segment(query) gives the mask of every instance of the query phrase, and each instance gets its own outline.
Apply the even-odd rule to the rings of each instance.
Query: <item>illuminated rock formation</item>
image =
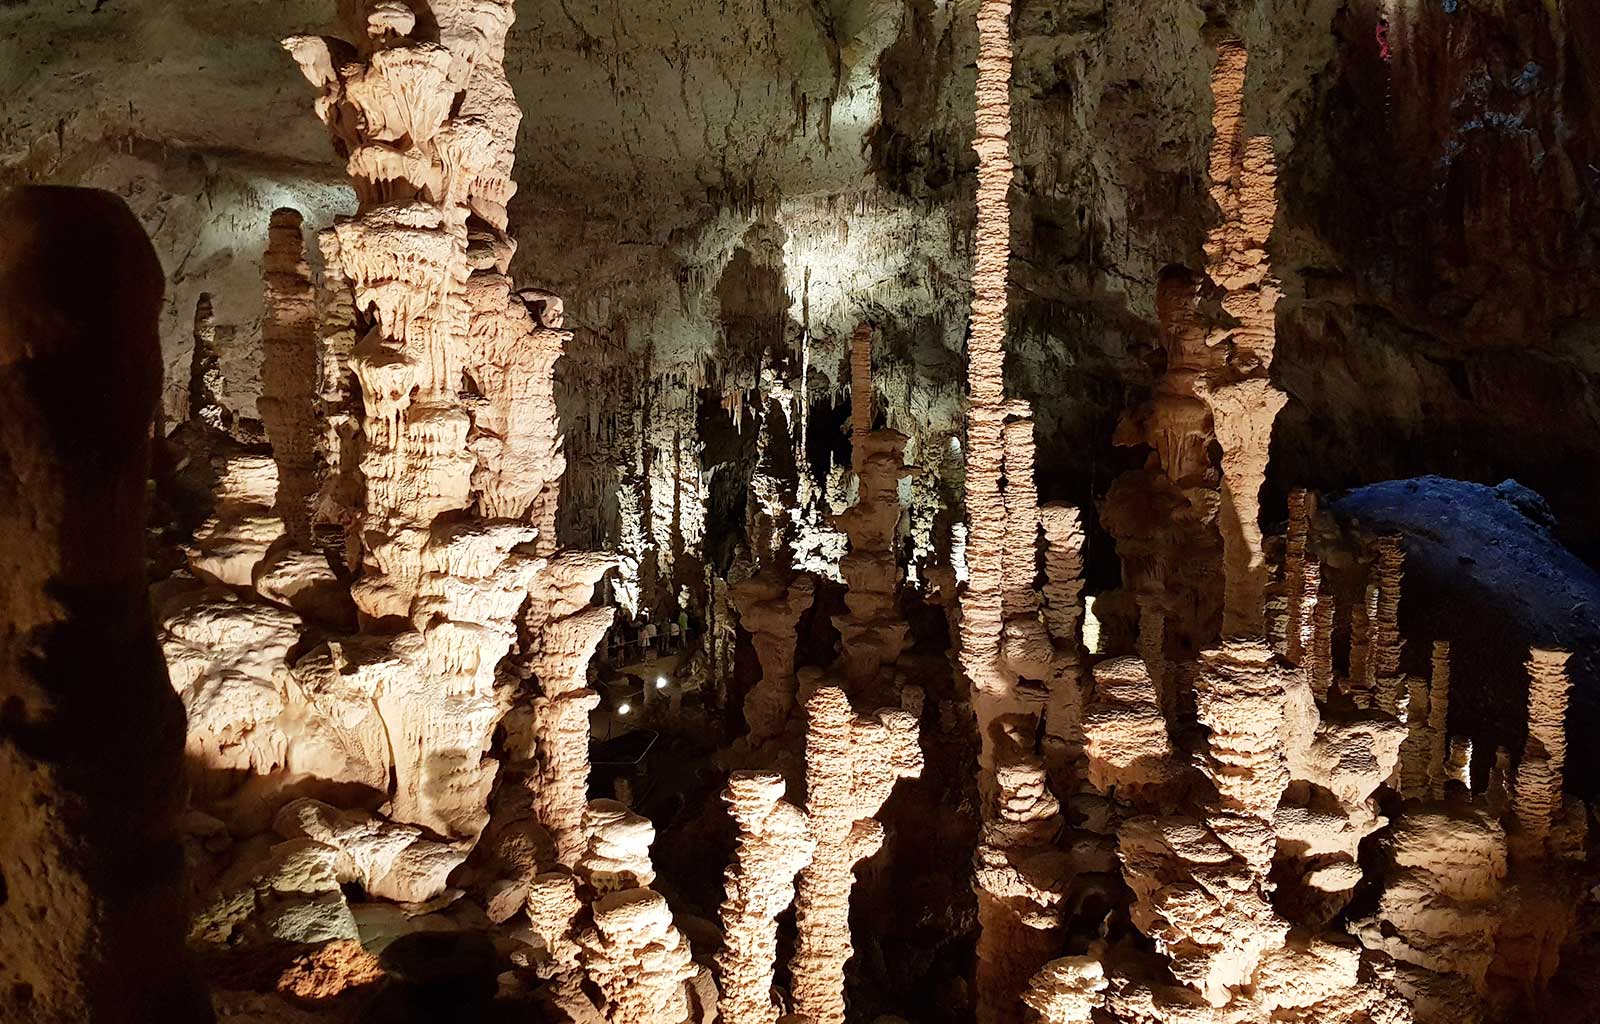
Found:
[[[272,214],[267,248],[263,261],[264,293],[262,331],[262,394],[256,405],[270,442],[277,469],[276,511],[293,543],[304,548],[311,544],[311,517],[321,469],[316,413],[318,319],[315,290],[306,260],[301,215],[293,209],[279,209]]]
[[[285,532],[285,523],[274,509],[279,488],[278,468],[270,456],[237,452],[215,457],[212,465],[216,473],[216,504],[212,514],[196,533],[189,560],[190,569],[197,575],[232,587],[250,587],[269,549]]]
[[[1542,849],[1563,810],[1563,775],[1566,752],[1566,716],[1570,686],[1566,670],[1569,652],[1533,649],[1527,663],[1529,682],[1527,743],[1516,771],[1512,805],[1512,811],[1517,827],[1512,846],[1520,856]]]
[[[284,806],[275,820],[275,829],[287,839],[307,839],[338,851],[333,863],[340,883],[358,882],[367,896],[404,902],[424,902],[444,892],[449,873],[462,862],[464,851],[424,838],[417,827],[388,822],[360,811],[341,811],[317,800],[301,799]]]
[[[207,999],[188,968],[178,828],[181,809],[183,717],[151,633],[144,550],[149,444],[162,379],[158,327],[163,288],[162,267],[138,222],[121,200],[106,191],[26,188],[0,199],[0,480],[0,601],[8,636],[0,652],[0,864],[0,1018],[20,1024],[206,1022],[213,1018]]]
[[[1022,1001],[1039,1016],[1043,1024],[1090,1024],[1093,1010],[1103,1003],[1102,992],[1107,984],[1101,962],[1091,957],[1068,957],[1049,961],[1034,977]]]
[[[1124,657],[1106,660],[1094,665],[1094,697],[1083,718],[1089,782],[1099,792],[1116,792],[1125,799],[1171,781],[1179,769],[1153,682],[1142,659]]]
[[[1207,276],[1223,292],[1222,307],[1232,322],[1209,332],[1207,346],[1228,353],[1226,365],[1210,375],[1200,394],[1211,410],[1214,432],[1222,450],[1222,499],[1219,520],[1223,543],[1226,585],[1223,636],[1262,635],[1267,573],[1259,524],[1259,491],[1264,480],[1273,424],[1287,397],[1269,379],[1276,334],[1275,309],[1281,293],[1267,260],[1266,245],[1277,212],[1276,171],[1270,136],[1244,138],[1243,100],[1247,54],[1241,41],[1222,40],[1212,78],[1214,136],[1209,161],[1210,194],[1223,216],[1206,240]]]
[[[504,0],[436,7],[437,43],[413,35],[417,18],[401,4],[379,3],[367,11],[366,36],[355,46],[316,37],[294,37],[284,42],[308,79],[323,92],[316,105],[354,179],[359,207],[322,246],[353,291],[355,316],[376,324],[344,358],[333,343],[324,372],[324,402],[336,406],[341,395],[327,375],[348,366],[360,384],[362,417],[354,448],[365,490],[355,521],[364,554],[352,597],[368,621],[408,622],[410,630],[341,649],[360,658],[342,672],[366,676],[396,752],[390,816],[471,843],[487,822],[486,800],[498,766],[486,756],[505,703],[496,672],[521,635],[525,667],[540,688],[533,705],[536,758],[535,815],[555,839],[559,863],[571,866],[583,849],[582,821],[587,777],[587,712],[595,700],[585,686],[585,665],[611,616],[608,609],[587,609],[595,584],[615,559],[555,552],[555,495],[564,465],[553,400],[553,364],[565,341],[551,296],[536,299],[538,321],[504,275],[515,246],[506,233],[506,207],[515,189],[510,170],[521,115],[502,67],[512,9]],[[336,304],[323,337],[340,337],[352,318]],[[471,509],[488,519],[462,518]]]
[[[1207,820],[1211,828],[1248,866],[1260,886],[1271,866],[1276,841],[1270,823],[1290,776],[1281,736],[1284,727],[1286,698],[1284,675],[1270,649],[1262,641],[1234,641],[1201,655],[1201,667],[1195,685],[1198,718],[1210,731],[1206,755],[1199,766],[1217,788],[1221,809]]]
[[[524,633],[528,635],[527,664],[541,690],[532,702],[536,767],[529,784],[536,820],[551,834],[558,863],[572,868],[587,842],[583,826],[589,780],[589,712],[599,704],[599,697],[587,684],[587,665],[613,618],[613,609],[589,605],[596,583],[617,563],[614,556],[567,551],[547,560],[524,614]]]
[[[976,980],[978,1006],[993,1020],[1022,1020],[1019,998],[1035,975],[1060,947],[1060,906],[1072,869],[1071,856],[1056,845],[1064,826],[1059,802],[1051,795],[1043,760],[1029,752],[1032,735],[1009,739],[997,757],[998,800],[996,817],[984,822],[975,861],[975,880],[980,926]]]
[[[1505,836],[1501,827],[1477,808],[1436,806],[1411,810],[1393,827],[1391,863],[1374,917],[1351,926],[1364,945],[1386,952],[1405,965],[1398,978],[1402,991],[1417,1004],[1419,1020],[1460,1020],[1465,1009],[1481,999],[1494,950],[1499,913],[1498,899],[1507,868]],[[1457,1007],[1453,1012],[1435,1008],[1440,1003]]]
[[[649,887],[656,875],[648,852],[655,836],[654,826],[648,819],[634,813],[616,800],[590,800],[584,815],[584,830],[588,836],[588,848],[578,864],[577,873],[595,891],[602,894],[628,889]]]
[[[807,702],[807,812],[817,844],[810,864],[801,872],[796,903],[798,941],[791,967],[795,1011],[817,1024],[844,1024],[844,967],[854,952],[850,934],[849,907],[855,865],[881,848],[884,829],[874,818],[900,778],[916,778],[924,767],[915,716],[900,710],[881,710],[869,718],[856,716],[843,690],[826,685],[817,689]]]
[[[356,518],[362,501],[358,446],[360,425],[359,389],[352,386],[350,358],[358,339],[359,327],[353,292],[343,273],[337,230],[328,227],[319,233],[318,242],[322,260],[322,278],[317,297],[319,313],[318,335],[321,357],[317,397],[323,425],[319,446],[323,464],[321,485],[315,500],[314,526],[330,527],[342,543],[343,530]]]
[[[842,668],[854,691],[876,681],[883,666],[895,663],[904,647],[910,625],[897,609],[901,575],[895,541],[901,513],[899,485],[908,472],[902,457],[907,438],[895,430],[872,430],[871,326],[863,323],[851,341],[852,467],[858,482],[858,499],[852,507],[835,517],[835,525],[850,537],[850,549],[839,565],[850,590],[844,599],[851,614],[834,618],[841,635]]]
[[[721,983],[720,1014],[731,1024],[775,1024],[781,1014],[771,995],[777,952],[777,917],[793,902],[796,874],[810,862],[815,846],[809,822],[799,808],[782,800],[785,785],[781,775],[774,772],[739,771],[733,773],[722,795],[739,830],[734,860],[725,873],[725,897],[721,910],[723,946],[717,958]]]
[[[1316,494],[1302,488],[1291,491],[1289,497],[1289,515],[1284,570],[1286,591],[1285,658],[1292,664],[1301,666],[1312,643],[1314,611],[1316,599],[1307,549],[1310,524],[1316,513]]]
[[[689,998],[686,983],[695,973],[688,944],[676,928],[664,897],[649,888],[629,888],[602,895],[592,906],[593,926],[579,937],[584,971],[601,995],[598,1008],[607,1024],[681,1024],[689,1017]]]
[[[814,600],[815,584],[809,576],[790,577],[775,567],[732,585],[731,598],[739,613],[740,623],[751,636],[761,667],[761,678],[746,695],[743,709],[751,743],[758,743],[781,732],[796,705],[797,685],[794,673],[797,622]]]

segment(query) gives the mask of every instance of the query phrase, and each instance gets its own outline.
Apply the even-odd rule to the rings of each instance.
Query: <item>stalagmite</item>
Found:
[[[233,415],[222,402],[221,395],[225,382],[220,365],[220,354],[217,345],[214,304],[210,293],[202,292],[197,299],[193,324],[193,344],[187,393],[189,420],[220,433],[227,433],[232,427]]]
[[[318,375],[317,350],[318,322],[315,291],[306,261],[301,215],[293,209],[279,209],[271,215],[268,246],[263,261],[264,293],[262,332],[262,395],[256,404],[270,443],[277,470],[277,493],[274,508],[295,544],[303,548],[311,544],[311,521],[320,468],[315,400]]]
[[[1101,995],[1107,984],[1101,962],[1091,957],[1068,957],[1050,961],[1035,975],[1023,999],[1027,1006],[1038,1014],[1043,1024],[1091,1024],[1093,1010],[1103,1002]]]
[[[349,358],[358,340],[358,325],[353,292],[343,273],[337,230],[328,228],[319,233],[318,239],[322,260],[322,279],[318,292],[319,320],[318,329],[321,357],[317,395],[323,428],[320,438],[320,452],[323,463],[321,486],[315,500],[314,526],[331,527],[338,538],[357,515],[361,504],[358,439],[361,417],[357,401],[359,388],[353,387]]]
[[[761,667],[761,678],[746,695],[743,709],[751,741],[758,743],[782,731],[796,703],[797,685],[794,675],[796,627],[800,617],[812,604],[816,585],[809,576],[801,576],[785,581],[781,572],[774,570],[765,571],[733,585],[731,592],[732,601],[739,611],[740,624],[751,636]]]
[[[1040,512],[1046,544],[1045,555],[1044,617],[1050,633],[1058,645],[1075,650],[1079,641],[1078,631],[1082,612],[1084,533],[1079,509],[1068,505],[1053,503],[1041,506]]]
[[[720,1013],[731,1024],[776,1024],[781,1012],[771,996],[777,953],[777,917],[793,902],[796,874],[808,864],[816,847],[809,821],[800,809],[782,799],[785,786],[782,776],[774,772],[741,771],[733,773],[722,796],[740,832],[733,861],[725,875],[725,897],[721,910],[723,947],[718,956],[721,986]]]
[[[577,873],[595,892],[602,894],[628,889],[648,887],[656,878],[649,851],[655,837],[655,829],[650,820],[634,813],[618,801],[600,799],[590,801],[584,813],[583,826],[588,836],[588,847],[577,866]]]
[[[0,603],[7,626],[0,671],[0,953],[0,1018],[20,1024],[203,1022],[213,1019],[207,999],[188,970],[179,829],[184,715],[170,686],[150,627],[144,548],[148,441],[160,390],[161,363],[158,334],[164,275],[151,244],[128,208],[109,192],[25,187],[0,200],[0,528]]]
[[[994,1020],[1022,1020],[1018,998],[1034,976],[1060,947],[1061,901],[1072,871],[1070,855],[1056,846],[1064,825],[1059,802],[1051,795],[1043,760],[1027,751],[1032,735],[1009,739],[998,754],[997,779],[999,794],[997,816],[984,824],[975,861],[980,931],[976,983],[979,1004]]]
[[[676,928],[664,897],[649,888],[630,888],[603,894],[592,906],[594,926],[579,937],[585,971],[600,994],[600,1009],[607,1024],[681,1024],[690,1016],[686,983],[695,973],[687,941]]]
[[[1306,600],[1311,612],[1311,639],[1306,662],[1309,681],[1317,702],[1325,702],[1334,682],[1333,649],[1334,614],[1335,606],[1331,594],[1324,593],[1321,564],[1312,562],[1307,565]]]
[[[331,269],[353,289],[355,317],[375,324],[341,362],[342,335],[351,319],[338,301],[325,325],[324,402],[337,403],[341,385],[328,377],[348,367],[360,385],[362,418],[352,454],[359,462],[363,505],[352,518],[362,547],[361,573],[351,593],[372,633],[340,646],[343,673],[366,675],[396,753],[389,815],[455,841],[463,856],[488,821],[487,799],[499,766],[487,755],[506,702],[498,684],[501,663],[521,640],[520,669],[533,678],[534,816],[553,836],[559,864],[572,867],[586,844],[582,826],[588,772],[586,664],[612,613],[588,607],[599,578],[617,563],[614,557],[555,551],[555,501],[564,462],[552,390],[553,364],[567,336],[530,312],[504,274],[513,253],[505,208],[515,190],[511,168],[521,114],[502,67],[513,11],[508,0],[436,5],[428,26],[400,4],[373,5],[357,46],[305,35],[284,41],[309,81],[323,91],[316,105],[352,175],[359,207],[323,244]]]
[[[850,590],[845,599],[850,614],[834,619],[840,631],[842,666],[854,692],[876,680],[883,666],[895,663],[904,647],[910,626],[897,608],[901,578],[895,541],[901,510],[899,495],[900,481],[908,474],[902,457],[907,438],[893,429],[872,430],[871,327],[863,323],[851,341],[852,465],[859,484],[857,504],[834,518],[836,525],[850,537],[850,549],[839,565]]]
[[[1436,641],[1433,646],[1427,716],[1429,747],[1427,759],[1427,782],[1429,796],[1436,801],[1444,797],[1449,758],[1448,709],[1450,674],[1450,645],[1443,641]]]
[[[1301,665],[1312,641],[1314,606],[1308,603],[1308,597],[1314,602],[1309,571],[1307,544],[1310,524],[1316,513],[1316,494],[1298,487],[1289,494],[1289,517],[1284,572],[1286,587],[1285,657],[1292,664]]]
[[[1218,60],[1212,75],[1215,135],[1209,160],[1210,194],[1223,216],[1206,241],[1207,275],[1223,292],[1222,307],[1233,323],[1212,329],[1206,344],[1228,352],[1227,361],[1200,391],[1211,411],[1216,437],[1222,448],[1222,500],[1220,517],[1226,581],[1223,636],[1264,635],[1266,572],[1259,521],[1259,492],[1265,477],[1273,424],[1287,397],[1268,378],[1275,346],[1275,308],[1281,294],[1264,250],[1276,217],[1276,170],[1270,137],[1243,138],[1243,100],[1247,55],[1243,43],[1231,38],[1218,44]]]
[[[807,811],[817,843],[813,858],[800,875],[796,904],[798,941],[791,967],[796,1011],[817,1024],[843,1024],[845,1018],[844,969],[853,952],[848,911],[856,864],[882,847],[883,828],[874,818],[900,778],[916,778],[924,767],[915,716],[900,710],[880,710],[872,718],[856,717],[843,690],[828,685],[817,689],[807,703],[808,729],[806,743]]]
[[[1569,652],[1535,648],[1530,653],[1527,666],[1529,680],[1528,713],[1528,735],[1523,755],[1516,769],[1512,808],[1517,827],[1513,849],[1521,855],[1526,847],[1536,851],[1545,843],[1562,811],[1564,772],[1566,753],[1566,718],[1570,688],[1566,665],[1571,656]]]
[[[596,583],[616,564],[613,556],[569,551],[548,560],[524,612],[523,628],[528,637],[527,665],[541,689],[532,702],[536,766],[530,785],[535,818],[551,834],[558,864],[573,867],[587,840],[583,823],[589,783],[589,713],[599,704],[599,695],[587,686],[587,665],[613,618],[613,609],[589,605]]]
[[[1176,772],[1173,748],[1167,732],[1167,723],[1160,710],[1154,683],[1141,658],[1122,657],[1100,662],[1094,666],[1094,698],[1084,717],[1085,748],[1088,760],[1088,782],[1100,792],[1115,791],[1124,797],[1166,783]]]
[[[1378,599],[1372,620],[1373,637],[1371,655],[1373,677],[1380,688],[1399,673],[1403,644],[1399,627],[1399,609],[1404,560],[1404,552],[1398,535],[1385,535],[1378,539],[1376,565]]]

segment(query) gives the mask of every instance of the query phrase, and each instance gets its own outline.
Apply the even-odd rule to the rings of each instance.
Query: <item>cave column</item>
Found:
[[[184,713],[158,649],[147,601],[144,524],[149,445],[162,379],[158,332],[164,273],[144,232],[122,201],[107,192],[26,187],[0,200],[0,451],[0,607],[9,631],[0,656],[0,1016],[20,1024],[130,1024],[210,1022],[210,1003],[188,967],[179,821],[183,800]]]

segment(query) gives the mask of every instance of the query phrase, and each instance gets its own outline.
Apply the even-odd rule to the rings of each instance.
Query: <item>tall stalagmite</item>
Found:
[[[1276,170],[1270,136],[1245,138],[1243,106],[1247,54],[1242,41],[1222,39],[1212,77],[1214,137],[1209,160],[1210,193],[1222,216],[1206,241],[1207,275],[1222,292],[1222,307],[1232,323],[1212,328],[1206,344],[1227,354],[1226,364],[1211,374],[1200,392],[1211,410],[1216,437],[1222,449],[1222,501],[1219,520],[1223,540],[1225,585],[1223,636],[1263,636],[1267,572],[1259,523],[1259,492],[1265,477],[1273,424],[1287,397],[1269,378],[1276,340],[1275,309],[1281,294],[1265,249],[1277,213]]]
[[[775,1024],[781,1014],[771,994],[777,954],[777,918],[793,901],[796,874],[810,862],[816,843],[804,812],[782,799],[785,783],[777,772],[735,771],[722,795],[739,830],[734,860],[725,873],[725,897],[721,910],[723,948],[717,957],[721,983],[720,1014],[731,1024]]]
[[[791,967],[796,1011],[816,1024],[842,1024],[845,1020],[844,967],[853,954],[849,915],[855,864],[881,849],[885,833],[874,817],[900,779],[920,776],[923,764],[916,717],[905,711],[885,709],[870,717],[857,717],[841,688],[820,686],[807,702],[808,729],[806,743],[807,810],[817,845],[810,864],[801,873],[796,904],[798,941]]]
[[[0,468],[0,604],[8,627],[0,658],[0,1018],[18,1024],[142,1024],[155,1020],[184,1024],[211,1020],[210,1004],[187,969],[179,823],[184,720],[151,630],[144,560],[145,490],[161,375],[158,323],[163,291],[163,271],[141,227],[121,200],[103,191],[28,188],[0,200]]]
[[[306,261],[301,215],[293,209],[279,209],[271,215],[268,245],[263,261],[264,309],[262,324],[262,395],[256,404],[269,439],[278,473],[275,510],[296,546],[310,547],[312,515],[321,470],[316,406],[318,319],[315,290]]]
[[[544,300],[537,315],[513,291],[505,272],[515,247],[507,232],[506,205],[516,189],[510,172],[521,114],[504,71],[505,41],[513,16],[510,0],[440,0],[423,32],[412,9],[392,1],[363,5],[356,45],[303,35],[284,42],[309,80],[323,91],[316,105],[354,179],[359,209],[334,228],[338,269],[353,289],[356,313],[375,324],[350,353],[348,365],[361,385],[363,414],[355,446],[365,493],[355,524],[363,551],[353,599],[379,634],[341,648],[375,679],[376,702],[396,751],[391,815],[461,841],[463,855],[487,821],[486,800],[498,766],[486,754],[505,705],[496,672],[520,635],[528,639],[527,668],[540,690],[534,709],[541,769],[554,780],[535,810],[560,841],[560,859],[569,866],[581,850],[582,791],[588,771],[584,668],[610,612],[586,610],[595,582],[613,563],[605,557],[555,552],[555,491],[564,466],[553,399],[553,364],[567,338]]]

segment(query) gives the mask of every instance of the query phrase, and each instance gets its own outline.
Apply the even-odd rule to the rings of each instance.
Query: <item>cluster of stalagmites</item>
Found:
[[[363,939],[376,917],[346,892],[509,935],[542,1000],[569,1020],[621,1024],[844,1022],[854,870],[886,841],[878,815],[898,782],[923,772],[918,690],[905,684],[901,557],[905,434],[875,427],[870,326],[850,346],[853,506],[835,515],[846,594],[837,664],[796,673],[796,627],[819,587],[800,566],[818,504],[758,470],[750,498],[752,544],[736,577],[708,587],[739,622],[761,665],[742,710],[749,729],[723,797],[738,834],[725,878],[719,951],[698,962],[654,878],[652,824],[620,801],[589,799],[589,660],[614,614],[591,603],[597,584],[621,565],[629,603],[650,598],[705,531],[694,372],[663,374],[619,493],[624,557],[555,548],[562,453],[552,375],[567,340],[559,298],[510,285],[506,213],[519,114],[502,66],[510,0],[438,1],[426,39],[409,5],[383,0],[361,5],[360,40],[288,39],[357,188],[358,212],[321,234],[322,280],[311,275],[297,215],[274,215],[266,260],[262,422],[272,447],[215,446],[215,506],[192,540],[187,571],[153,590],[172,682],[188,710],[191,857],[215,859],[193,937],[218,947],[258,938],[315,944]],[[979,1022],[1466,1022],[1504,990],[1535,990],[1550,979],[1568,931],[1585,811],[1562,795],[1568,681],[1562,652],[1531,652],[1528,742],[1517,760],[1500,751],[1486,789],[1471,789],[1469,746],[1448,732],[1449,651],[1441,642],[1426,680],[1404,674],[1399,623],[1404,554],[1399,537],[1374,537],[1355,606],[1338,610],[1314,541],[1315,497],[1293,494],[1280,580],[1272,580],[1258,509],[1273,422],[1285,398],[1270,382],[1277,286],[1265,253],[1277,202],[1271,141],[1243,136],[1245,50],[1233,39],[1218,43],[1210,194],[1219,211],[1202,274],[1173,268],[1159,290],[1167,370],[1122,439],[1151,448],[1149,466],[1116,482],[1104,508],[1137,613],[1136,653],[1097,658],[1081,644],[1084,529],[1076,508],[1038,502],[1031,409],[1004,396],[1010,116],[1010,3],[978,4],[978,200],[966,445],[965,589],[948,605],[979,740],[975,1004]],[[764,378],[762,461],[790,438],[795,395]],[[197,429],[224,432],[212,361],[197,348],[193,415]],[[786,994],[775,989],[780,917],[793,903],[797,933]],[[803,742],[805,799],[790,804],[781,771]],[[1350,908],[1367,862],[1383,864],[1358,918]],[[1335,627],[1349,618],[1348,671],[1335,668]],[[1399,796],[1393,822],[1379,808],[1383,786]]]

